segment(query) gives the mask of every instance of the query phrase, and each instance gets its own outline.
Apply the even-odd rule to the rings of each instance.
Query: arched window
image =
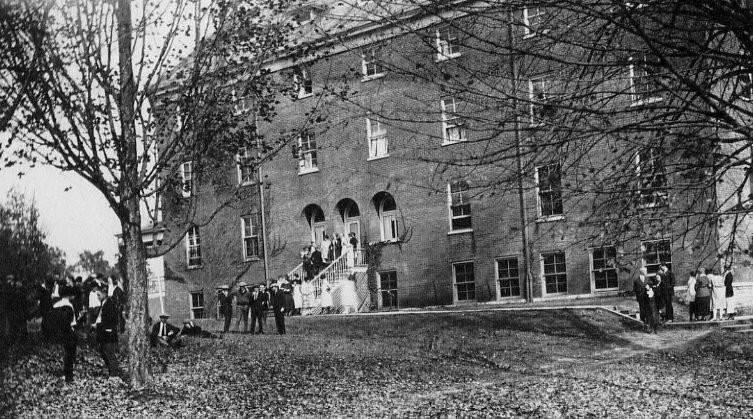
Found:
[[[381,192],[374,197],[374,202],[380,221],[380,233],[382,241],[398,241],[398,236],[397,209],[395,200],[389,193]]]
[[[311,229],[311,240],[316,244],[320,243],[325,233],[325,216],[320,206],[312,204],[307,206],[304,209],[303,213]]]

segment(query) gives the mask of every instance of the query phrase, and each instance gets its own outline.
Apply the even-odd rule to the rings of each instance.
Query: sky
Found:
[[[0,201],[5,203],[11,189],[23,192],[29,202],[33,197],[39,211],[43,229],[47,234],[47,243],[64,251],[66,255],[67,264],[71,265],[78,261],[78,255],[85,250],[95,251],[104,250],[105,258],[112,264],[116,262],[117,246],[116,234],[120,232],[120,226],[117,218],[109,207],[103,196],[92,186],[82,178],[74,173],[64,172],[48,166],[26,167],[19,169],[17,165],[0,171]],[[19,178],[17,174],[21,169],[26,174]]]

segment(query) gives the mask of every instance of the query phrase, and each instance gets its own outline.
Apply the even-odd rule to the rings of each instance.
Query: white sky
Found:
[[[47,233],[47,243],[61,249],[65,252],[68,265],[78,261],[78,255],[85,250],[95,251],[103,250],[111,265],[116,262],[117,240],[115,236],[120,230],[119,222],[102,195],[90,184],[74,173],[65,173],[48,166],[40,166],[33,168],[26,167],[19,169],[17,165],[11,168],[0,170],[0,193],[2,193],[2,203],[6,202],[9,191],[13,188],[25,194],[27,201],[33,198],[36,202],[44,229]],[[20,170],[25,171],[25,175],[20,178],[16,175]],[[65,192],[66,187],[72,188]]]

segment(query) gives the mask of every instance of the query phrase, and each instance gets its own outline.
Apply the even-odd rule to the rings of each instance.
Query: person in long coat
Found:
[[[712,320],[723,321],[723,313],[726,307],[726,289],[723,278],[716,269],[713,274],[708,276],[712,286]]]
[[[114,301],[108,297],[107,285],[102,285],[97,290],[98,298],[102,303],[98,317],[95,322],[96,326],[96,337],[100,353],[108,370],[109,377],[117,377],[119,374],[119,364],[117,356],[118,331],[119,321],[119,313]]]
[[[71,301],[76,296],[76,290],[70,287],[64,286],[59,289],[60,300],[57,301],[43,319],[43,329],[47,329],[47,337],[54,343],[62,344],[64,351],[64,358],[63,356],[65,382],[71,383],[74,379],[73,370],[76,354],[77,336],[74,330],[76,324],[75,315],[75,310]]]
[[[687,283],[687,288],[685,298],[685,300],[688,305],[688,313],[690,322],[696,320],[696,291],[695,287],[697,280],[697,275],[701,273],[696,273],[696,271],[691,271],[690,276]]]
[[[646,296],[647,289],[646,287],[647,271],[645,267],[641,268],[638,276],[634,278],[633,283],[633,289],[639,308],[640,319],[645,325],[647,322],[646,312],[647,306],[647,294]]]
[[[229,294],[229,286],[225,285],[221,285],[221,286],[217,288],[221,291],[218,294],[218,299],[220,315],[224,316],[223,332],[226,333],[229,331],[231,323],[232,317],[232,298]]]
[[[656,333],[660,320],[657,302],[658,295],[661,291],[660,279],[654,278],[648,278],[646,288],[646,324],[648,325],[650,333]]]
[[[285,301],[284,292],[280,290],[276,283],[272,283],[270,286],[271,290],[270,295],[270,300],[273,306],[276,327],[278,335],[282,335],[286,334],[285,325]]]
[[[729,320],[734,320],[736,312],[736,302],[734,294],[733,284],[734,276],[734,267],[730,267],[725,273],[724,278],[725,291],[726,303],[726,313]]]
[[[707,320],[707,318],[710,314],[711,284],[708,276],[711,272],[710,269],[706,268],[703,274],[699,274],[696,279],[695,289],[696,291],[696,317],[700,320]]]
[[[285,315],[289,316],[292,315],[295,310],[295,304],[293,294],[293,286],[289,279],[287,275],[280,277],[278,282],[279,290],[283,295],[285,306]]]

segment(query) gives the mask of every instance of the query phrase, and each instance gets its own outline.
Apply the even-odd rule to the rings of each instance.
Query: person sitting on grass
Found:
[[[182,346],[181,330],[169,323],[167,321],[170,316],[164,313],[159,315],[160,321],[152,326],[150,341],[152,347],[165,347],[178,348]]]
[[[181,336],[190,336],[215,339],[221,337],[208,331],[205,331],[199,326],[189,319],[185,319],[183,322],[183,326],[180,332]]]

